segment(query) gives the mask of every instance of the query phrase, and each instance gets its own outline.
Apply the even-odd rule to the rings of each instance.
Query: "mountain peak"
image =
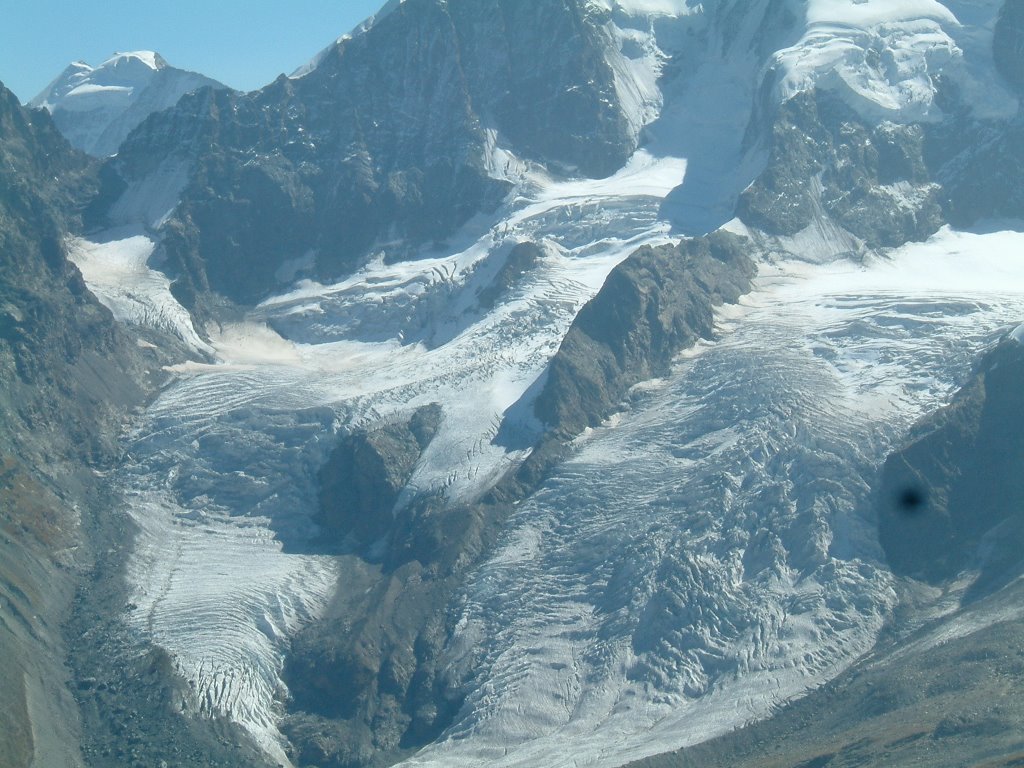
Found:
[[[154,51],[143,51],[118,52],[104,62],[96,69],[115,69],[127,67],[133,67],[141,64],[154,71],[164,69],[169,66],[164,58]]]
[[[113,154],[130,131],[151,113],[172,106],[185,93],[206,86],[225,87],[218,82],[199,74],[171,67],[161,55],[153,51],[140,50],[115,53],[96,68],[82,61],[73,62],[37,96],[30,102],[28,106],[47,109],[53,116],[59,128],[73,145],[90,154],[101,156]]]

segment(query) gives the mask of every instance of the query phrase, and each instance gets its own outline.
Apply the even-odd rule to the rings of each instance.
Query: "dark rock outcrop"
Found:
[[[284,674],[294,700],[282,728],[300,755],[300,764],[345,767],[388,765],[410,750],[429,742],[450,724],[461,703],[458,692],[448,688],[441,658],[452,628],[444,609],[461,582],[456,575],[444,575],[414,560],[380,577],[374,575],[339,597],[331,615],[301,633],[294,641]]]
[[[818,90],[801,93],[779,106],[771,123],[768,166],[740,198],[737,213],[744,222],[771,234],[795,235],[823,213],[866,242],[869,247],[895,247],[911,240],[923,240],[936,231],[943,221],[939,186],[932,183],[925,157],[925,131],[921,126],[886,123],[869,126],[837,96],[827,91]]]
[[[943,185],[947,219],[956,226],[969,226],[985,218],[1024,218],[1024,189],[1020,182],[1024,172],[1024,155],[1020,150],[1024,143],[1024,114],[1019,107],[1016,116],[1007,120],[975,121],[956,106],[957,93],[951,93],[949,99],[953,102],[948,108],[956,117],[932,128],[928,140],[927,153],[929,164],[934,167],[936,180]],[[1019,97],[1024,95],[1024,1],[1006,0],[996,25],[993,42],[993,55],[999,72]]]
[[[944,154],[947,159],[936,174],[943,185],[947,218],[953,225],[967,227],[985,218],[1024,218],[1024,186],[1019,182],[1024,174],[1024,154],[1020,151],[1024,144],[1024,112],[1009,121],[951,126],[934,139],[934,154]]]
[[[615,76],[604,55],[609,42],[602,27],[607,17],[592,4],[576,0],[524,3],[513,0],[456,0],[446,3],[460,41],[460,57],[474,105],[486,122],[499,128],[520,152],[535,159],[568,165],[591,177],[609,176],[620,168],[635,148],[637,138],[630,133],[629,122],[615,90]]]
[[[1019,94],[1024,94],[1024,2],[1020,0],[1005,0],[994,31],[993,48],[994,57],[997,67],[1002,75]]]
[[[588,426],[596,426],[612,412],[635,383],[666,374],[674,356],[700,339],[712,338],[714,306],[734,301],[749,290],[755,267],[747,251],[748,240],[722,231],[673,246],[643,247],[612,271],[598,295],[580,311],[549,367],[547,381],[536,402],[536,414],[562,436],[573,437]]]
[[[432,405],[418,409],[408,421],[381,425],[369,430],[358,431],[344,436],[320,471],[320,510],[319,521],[329,539],[336,541],[351,536],[355,544],[366,546],[387,535],[394,526],[393,509],[401,491],[406,486],[423,451],[434,437],[441,422],[442,414],[440,406]]]
[[[914,429],[905,446],[889,456],[884,466],[879,495],[879,538],[894,572],[937,583],[953,578],[964,568],[980,566],[988,580],[1001,578],[1006,568],[1016,563],[1024,537],[1024,390],[1024,345],[1007,339],[983,359],[976,373],[947,407],[924,419]],[[983,553],[978,550],[984,538],[997,529]]]
[[[508,254],[504,262],[494,278],[478,295],[478,305],[485,310],[492,309],[505,298],[516,284],[522,275],[529,272],[544,256],[543,248],[532,242],[522,242],[514,246]]]

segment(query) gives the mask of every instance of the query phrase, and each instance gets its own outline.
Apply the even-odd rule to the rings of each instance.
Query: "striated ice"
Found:
[[[769,714],[775,707],[834,676],[870,649],[895,600],[892,578],[882,561],[870,513],[869,483],[888,449],[916,418],[940,405],[967,373],[978,348],[994,341],[1024,310],[1024,234],[1014,231],[977,234],[945,230],[928,241],[860,262],[764,264],[757,291],[719,314],[719,339],[681,357],[671,378],[637,395],[637,406],[612,426],[592,431],[577,455],[514,514],[500,549],[474,573],[464,596],[458,633],[448,651],[453,683],[463,684],[468,699],[455,724],[443,738],[403,766],[609,766],[702,741]]]
[[[170,292],[170,280],[162,273],[150,267],[149,262],[155,248],[154,240],[139,230],[131,227],[111,230],[91,240],[83,238],[70,238],[68,245],[68,258],[78,267],[90,289],[120,322],[169,332],[195,350],[202,352],[210,351],[208,344],[200,338],[193,325],[191,317]]]

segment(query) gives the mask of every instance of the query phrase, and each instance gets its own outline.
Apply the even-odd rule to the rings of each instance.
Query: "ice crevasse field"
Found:
[[[224,714],[247,728],[270,754],[288,763],[277,725],[286,691],[279,675],[289,639],[346,586],[343,558],[304,553],[315,536],[316,474],[341,430],[376,423],[434,402],[443,406],[444,424],[422,457],[400,505],[418,490],[443,492],[454,502],[473,500],[526,454],[494,439],[501,428],[531,440],[542,427],[522,407],[580,308],[597,293],[611,269],[642,245],[668,243],[721,226],[752,238],[760,268],[753,292],[717,313],[716,338],[681,354],[668,378],[639,386],[622,413],[577,440],[577,451],[513,515],[497,549],[474,570],[455,605],[459,627],[445,654],[467,698],[451,729],[405,764],[419,766],[612,766],[721,734],[832,678],[871,648],[897,599],[872,526],[869,485],[881,460],[914,420],[940,406],[964,378],[978,354],[1024,319],[1024,222],[988,222],[968,232],[944,228],[924,242],[872,253],[824,220],[792,238],[767,237],[728,217],[759,161],[743,154],[743,133],[752,115],[758,61],[708,59],[683,82],[660,90],[659,69],[697,13],[689,3],[667,0],[605,2],[615,10],[610,34],[632,43],[615,59],[622,97],[649,138],[620,172],[602,181],[557,177],[495,143],[492,167],[515,184],[501,210],[472,219],[445,247],[396,264],[379,257],[337,284],[286,283],[242,322],[197,332],[153,260],[160,221],[176,203],[175,171],[125,193],[118,228],[72,242],[72,255],[91,288],[120,321],[168,329],[196,351],[195,361],[182,364],[127,438],[130,460],[116,478],[141,532],[129,566],[135,607],[124,619],[141,640],[166,648],[191,686],[195,714]],[[932,107],[920,62],[960,56],[985,42],[955,15],[994,13],[995,3],[815,0],[806,4],[806,30],[775,58],[784,69],[778,99],[817,82],[837,88],[865,115],[924,117]],[[538,242],[544,256],[493,309],[478,300],[516,242]],[[895,65],[867,80],[851,66],[881,34]],[[978,89],[978,110],[997,110],[988,86]],[[985,73],[970,62],[961,75],[983,81]]]

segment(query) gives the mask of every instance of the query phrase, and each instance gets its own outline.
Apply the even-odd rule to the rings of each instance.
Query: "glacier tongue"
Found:
[[[443,253],[391,265],[376,259],[350,278],[330,287],[307,281],[259,306],[248,321],[220,328],[209,341],[217,363],[183,363],[127,443],[131,458],[118,477],[140,532],[128,569],[134,607],[124,617],[140,640],[166,648],[190,688],[183,710],[203,716],[224,715],[244,726],[273,758],[288,763],[277,727],[287,693],[279,676],[288,643],[299,628],[320,615],[344,574],[338,559],[312,553],[317,490],[314,481],[340,426],[373,422],[430,402],[442,403],[445,420],[413,476],[410,488],[444,493],[451,500],[474,498],[524,453],[494,443],[496,425],[542,373],[579,308],[597,292],[609,271],[639,246],[669,241],[669,223],[660,217],[661,201],[685,175],[685,160],[640,152],[619,174],[604,180],[554,180],[541,170],[516,163],[519,191],[497,215],[472,221]],[[76,245],[87,283],[128,323],[145,324],[153,319],[144,308],[163,305],[167,283],[145,266],[153,243],[128,231]],[[527,240],[542,244],[544,256],[491,310],[481,307],[478,298],[514,245]],[[527,418],[518,426],[528,437],[537,427]]]
[[[917,416],[938,406],[967,372],[974,354],[1024,313],[1024,234],[1013,231],[974,235],[944,230],[928,242],[861,264],[783,262],[763,270],[759,290],[720,315],[720,341],[685,354],[670,378],[637,394],[637,409],[587,436],[578,454],[515,513],[501,549],[470,578],[457,634],[449,650],[453,681],[469,695],[460,717],[444,738],[402,765],[608,766],[701,741],[768,714],[773,707],[829,679],[870,649],[895,600],[892,578],[881,561],[869,509],[869,483],[886,450]]]
[[[94,295],[111,311],[115,319],[126,324],[159,329],[175,336],[196,352],[210,352],[210,347],[197,333],[188,312],[171,294],[170,281],[164,274],[151,268],[148,263],[157,245],[140,227],[122,227],[94,236],[92,240],[73,237],[68,244],[68,258],[78,267]]]

